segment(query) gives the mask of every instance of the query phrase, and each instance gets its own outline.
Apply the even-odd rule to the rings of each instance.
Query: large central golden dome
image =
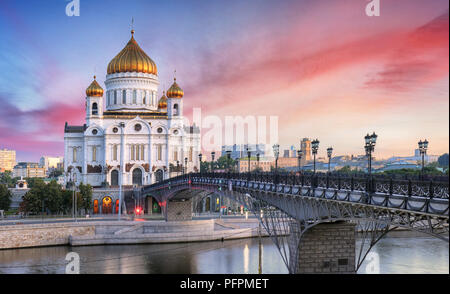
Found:
[[[132,35],[130,40],[127,44],[110,62],[107,69],[107,74],[111,74],[123,72],[138,72],[152,74],[157,75],[157,68],[155,63],[139,46],[135,40],[133,36],[134,32],[132,29],[131,33]]]

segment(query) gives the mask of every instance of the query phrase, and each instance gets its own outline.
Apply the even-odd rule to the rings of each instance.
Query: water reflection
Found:
[[[258,273],[259,259],[259,239],[249,239],[233,240],[222,242],[186,243],[182,244],[117,245],[101,246],[73,247],[66,246],[7,250],[0,250],[0,273],[64,273],[66,264],[65,257],[67,253],[73,251],[79,253],[81,260],[81,273],[95,274],[100,273],[133,273],[165,274],[210,273],[214,274],[227,273]],[[432,238],[384,238],[373,249],[380,257],[380,273],[449,273],[449,265],[448,243]],[[269,238],[262,238],[262,246],[265,252],[262,256],[262,273],[287,273],[287,270],[276,247]],[[359,273],[365,273],[367,263],[363,263]]]
[[[248,274],[249,264],[249,251],[248,244],[245,244],[245,247],[243,252],[244,258],[244,273],[247,274]]]

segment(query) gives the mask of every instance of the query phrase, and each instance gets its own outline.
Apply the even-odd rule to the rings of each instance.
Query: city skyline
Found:
[[[421,1],[383,1],[381,17],[367,17],[364,12],[366,1],[341,1],[337,3],[326,1],[286,1],[282,3],[229,1],[225,4],[176,1],[153,3],[139,1],[106,5],[104,1],[81,1],[80,17],[66,17],[64,1],[24,2],[6,1],[0,13],[0,96],[0,148],[16,149],[18,161],[36,161],[43,154],[59,156],[64,154],[63,126],[65,121],[80,123],[84,120],[85,91],[94,74],[103,88],[107,64],[125,44],[134,18],[135,37],[141,46],[157,64],[161,83],[160,92],[169,87],[175,70],[180,85],[185,91],[185,114],[190,117],[192,108],[200,106],[204,115],[279,116],[279,144],[283,146],[298,145],[302,137],[318,138],[320,142],[319,156],[325,156],[327,147],[333,146],[335,155],[364,154],[364,135],[375,131],[379,136],[374,156],[378,158],[412,154],[420,139],[430,140],[429,154],[448,154],[448,105],[448,1],[435,1],[425,4]]]

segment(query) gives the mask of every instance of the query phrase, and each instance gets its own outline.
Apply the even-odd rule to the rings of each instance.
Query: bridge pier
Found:
[[[345,222],[323,223],[312,227],[302,234],[300,233],[302,228],[299,222],[293,222],[290,226],[291,233],[289,240],[290,258],[289,271],[296,274],[315,273],[336,273],[355,274],[355,238],[356,232],[354,223]]]
[[[189,199],[171,200],[167,202],[167,206],[165,212],[165,217],[166,221],[183,221],[192,220],[192,200],[190,197]]]

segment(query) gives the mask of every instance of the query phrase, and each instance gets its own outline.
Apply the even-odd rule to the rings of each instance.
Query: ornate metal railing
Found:
[[[205,179],[228,179],[237,180],[249,187],[255,183],[267,183],[280,186],[290,186],[320,188],[348,191],[359,191],[374,194],[408,196],[432,198],[449,199],[449,181],[434,181],[433,179],[425,180],[400,179],[380,177],[371,177],[339,176],[324,174],[304,174],[300,175],[290,174],[264,173],[191,173],[185,175],[172,178],[149,186],[153,189],[160,187],[193,180],[200,183]]]

